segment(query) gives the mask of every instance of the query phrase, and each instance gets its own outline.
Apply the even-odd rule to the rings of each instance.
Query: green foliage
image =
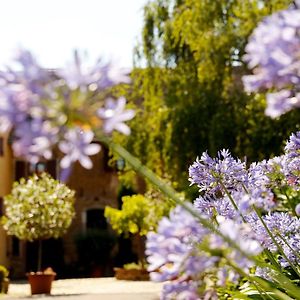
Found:
[[[127,138],[115,134],[114,139],[123,145],[159,176],[178,183],[181,190],[188,186],[187,177],[187,168],[202,152],[208,150],[212,156],[221,148],[229,148],[235,156],[242,157],[247,156],[250,162],[280,154],[284,142],[295,128],[299,127],[299,112],[290,113],[278,120],[272,120],[264,116],[265,98],[244,94],[240,76],[248,72],[241,60],[248,37],[261,19],[272,12],[286,7],[291,0],[270,0],[266,1],[256,0],[218,0],[214,1],[200,0],[156,0],[148,3],[144,10],[144,23],[141,42],[136,49],[136,68],[132,73],[133,85],[125,91],[127,96],[136,107],[136,118],[129,123],[133,133]]]
[[[114,230],[119,234],[123,234],[127,235],[132,234],[137,234],[144,237],[148,232],[156,229],[158,222],[162,217],[162,216],[166,214],[167,206],[162,203],[158,203],[153,200],[138,194],[139,195],[128,196],[122,197],[123,204],[121,210],[116,209],[108,206],[105,209],[105,216],[108,220]]]
[[[5,215],[2,219],[3,226],[9,235],[13,235],[20,239],[31,241],[39,239],[57,238],[63,235],[71,224],[73,218],[75,214],[74,209],[74,196],[75,192],[62,183],[52,178],[49,174],[44,173],[40,176],[34,175],[25,180],[23,177],[19,182],[14,183],[11,193],[4,198],[5,211]]]
[[[144,266],[140,263],[126,263],[128,264],[124,264],[123,267],[126,270],[134,270],[132,269],[136,270],[136,269],[140,270],[144,270]]]

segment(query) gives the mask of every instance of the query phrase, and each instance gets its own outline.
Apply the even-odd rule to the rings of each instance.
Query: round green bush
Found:
[[[59,181],[54,179],[46,173],[39,175],[33,175],[26,180],[23,178],[18,182],[14,183],[11,193],[4,198],[5,214],[2,218],[2,225],[9,235],[13,235],[22,240],[26,240],[31,241],[52,238],[58,238],[64,234],[70,225],[75,214],[74,209],[74,196],[75,192]]]

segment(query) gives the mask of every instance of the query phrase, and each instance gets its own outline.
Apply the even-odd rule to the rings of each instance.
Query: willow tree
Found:
[[[240,78],[247,71],[242,59],[247,39],[260,20],[274,11],[287,7],[291,1],[283,0],[214,0],[153,0],[144,7],[144,22],[141,41],[135,50],[135,68],[132,73],[133,85],[128,91],[128,97],[136,106],[137,114],[135,119],[131,122],[132,134],[126,141],[126,146],[146,164],[160,175],[179,182],[182,187],[187,186],[187,167],[198,155],[207,150],[213,155],[221,148],[228,148],[236,155],[242,157],[247,156],[251,161],[280,153],[283,142],[295,127],[297,111],[292,113],[279,120],[272,120],[264,116],[264,98],[245,94]]]

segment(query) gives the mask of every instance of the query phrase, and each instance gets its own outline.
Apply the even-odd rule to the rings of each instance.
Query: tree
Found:
[[[64,234],[69,227],[75,214],[74,209],[74,196],[75,192],[62,183],[54,179],[46,173],[41,174],[41,176],[33,175],[26,180],[22,177],[20,182],[14,182],[12,190],[10,194],[4,197],[5,213],[1,220],[4,228],[9,235],[13,235],[22,240],[32,241],[39,240],[38,270],[41,270],[41,265],[42,251],[41,244],[42,240],[52,238],[58,238]]]
[[[139,194],[135,195],[122,197],[123,204],[121,210],[116,209],[108,206],[105,209],[105,215],[112,227],[119,235],[123,234],[127,236],[131,234],[136,236],[138,241],[138,259],[144,269],[145,257],[144,250],[145,246],[143,237],[150,231],[154,231],[158,225],[158,221],[168,212],[169,208],[166,204],[166,202],[158,202],[153,199],[148,198],[142,195]]]
[[[144,23],[141,42],[136,49],[136,68],[132,73],[133,85],[131,89],[127,90],[128,96],[136,105],[137,116],[131,123],[132,135],[126,140],[118,135],[115,139],[122,143],[160,176],[179,182],[180,189],[187,188],[187,168],[198,155],[207,150],[213,155],[221,148],[230,148],[235,156],[246,157],[251,161],[279,154],[283,144],[297,123],[299,113],[292,113],[279,120],[272,120],[264,116],[264,98],[245,94],[240,78],[247,71],[242,61],[245,45],[250,34],[262,17],[287,6],[292,1],[284,0],[255,1],[251,0],[218,0],[214,1],[198,0],[156,0],[148,3],[144,9]]]

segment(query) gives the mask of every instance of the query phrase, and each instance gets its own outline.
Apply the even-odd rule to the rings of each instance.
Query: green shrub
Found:
[[[41,271],[42,246],[40,241],[51,238],[59,238],[66,232],[70,225],[75,214],[74,205],[75,198],[74,197],[75,192],[59,181],[54,179],[46,173],[43,173],[39,176],[35,174],[27,179],[21,178],[20,182],[14,182],[12,189],[10,194],[4,197],[5,213],[1,220],[3,227],[9,235],[13,235],[22,240],[32,241],[39,240],[38,265],[38,271]]]
[[[57,180],[53,179],[50,175],[44,173],[40,176],[34,175],[25,180],[23,177],[19,182],[14,183],[11,193],[4,197],[5,215],[2,219],[3,226],[9,235],[13,235],[22,240],[26,240],[30,241],[42,239],[54,238],[58,238],[64,234],[69,227],[75,214],[74,209],[74,192],[65,185]]]

